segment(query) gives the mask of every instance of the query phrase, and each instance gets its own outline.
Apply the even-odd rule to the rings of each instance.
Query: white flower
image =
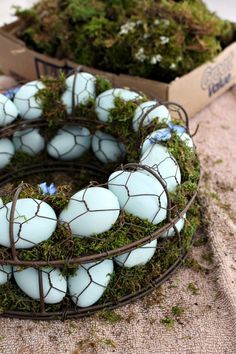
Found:
[[[165,26],[169,26],[170,25],[170,21],[165,19],[164,18],[163,23]]]
[[[149,38],[150,35],[148,33],[144,33],[143,38],[145,39]]]
[[[175,68],[176,70],[176,64],[175,63],[171,63],[170,67],[169,68],[174,70]]]
[[[183,61],[181,60],[183,59],[182,56],[178,56],[176,60],[177,60],[177,62]]]
[[[132,21],[128,21],[128,22],[121,26],[120,29],[119,35],[125,35],[129,33],[129,32],[133,30],[136,24],[136,23]]]
[[[161,54],[157,54],[157,55],[152,56],[150,60],[150,63],[154,65],[158,62],[161,62],[162,58],[162,55]]]
[[[160,20],[159,19],[155,19],[154,21],[154,25],[159,25],[160,24]]]
[[[135,54],[135,58],[139,61],[142,62],[146,59],[146,55],[144,53],[144,48],[141,47]]]
[[[137,26],[142,25],[143,21],[142,20],[138,20],[137,22],[136,20],[136,25],[139,25]]]
[[[163,43],[163,45],[168,43],[169,42],[169,38],[165,36],[160,36],[160,41],[162,45]]]

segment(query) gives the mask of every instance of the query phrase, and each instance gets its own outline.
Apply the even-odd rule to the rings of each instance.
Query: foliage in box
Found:
[[[66,57],[78,63],[117,73],[125,73],[167,82],[190,71],[205,62],[211,59],[233,40],[233,26],[229,22],[221,20],[208,10],[201,0],[163,0],[159,1],[149,0],[142,1],[135,0],[43,0],[29,10],[17,10],[17,14],[20,20],[20,26],[17,35],[26,42],[28,46],[40,52],[60,58]]]

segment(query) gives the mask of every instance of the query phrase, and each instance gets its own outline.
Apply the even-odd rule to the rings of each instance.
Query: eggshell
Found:
[[[1,140],[0,138],[0,169],[1,169],[8,165],[11,159],[15,153],[15,149],[13,144],[10,140],[6,138],[2,138]]]
[[[119,216],[120,211],[118,199],[112,192],[102,187],[91,187],[80,191],[73,195],[68,205],[61,213],[59,217],[59,221],[68,223],[74,236],[90,236],[104,232],[109,230],[116,221]]]
[[[55,268],[46,267],[42,269],[42,280],[43,286],[44,302],[47,304],[55,304],[61,302],[66,294],[67,288],[67,282],[65,277],[61,274],[60,270]],[[17,284],[22,291],[30,297],[35,300],[40,300],[39,283],[38,270],[31,267],[23,270],[19,270],[14,266],[14,277]]]
[[[108,187],[117,197],[119,201],[121,209],[131,214],[139,217],[142,219],[146,219],[154,224],[158,224],[166,218],[167,210],[167,197],[163,187],[158,180],[138,171],[133,172],[123,171],[115,171],[109,178]]]
[[[41,107],[41,100],[36,98],[36,94],[42,89],[46,87],[45,86],[42,82],[35,80],[37,81],[32,81],[22,86],[16,94],[14,98],[14,103],[16,106],[21,117],[21,118],[26,119],[39,119],[42,115],[43,111]]]
[[[9,281],[12,275],[12,266],[8,265],[0,265],[0,285],[2,285],[6,283],[8,281]]]
[[[120,88],[116,88],[114,89],[110,89],[100,94],[96,99],[96,107],[95,109],[99,120],[105,122],[109,121],[108,120],[110,110],[115,107],[115,101],[114,103],[115,98],[119,97],[125,101],[138,100],[142,98],[142,96],[136,92],[125,89]]]
[[[155,253],[157,244],[157,240],[153,240],[153,241],[141,247],[131,251],[115,257],[115,262],[120,266],[122,266],[126,268],[132,268],[132,267],[144,265],[151,260],[151,259]]]
[[[54,158],[64,160],[71,160],[76,159],[83,155],[89,148],[91,143],[91,134],[87,128],[76,125],[66,125],[58,131],[56,135],[49,143],[47,147],[48,154]]]
[[[185,224],[186,218],[186,214],[184,214],[182,218],[175,224],[175,226],[177,229],[179,233],[180,233],[183,228]],[[168,237],[175,236],[176,233],[174,227],[171,228],[167,231],[162,234],[161,237],[165,238]]]
[[[80,266],[77,271],[75,275],[68,278],[68,287],[70,295],[73,301],[77,306],[82,307],[87,307],[92,305],[100,299],[107,287],[114,269],[113,262],[112,260],[104,260],[100,262],[87,263]]]
[[[173,192],[176,188],[181,182],[181,174],[179,166],[177,162],[173,156],[169,152],[167,148],[159,144],[154,144],[144,152],[145,153],[141,156],[140,163],[153,168],[162,178],[165,182],[167,186],[168,191]],[[143,173],[150,174],[146,171],[143,171]]]
[[[139,132],[141,121],[142,123],[142,127],[145,127],[150,124],[153,120],[158,118],[159,123],[160,122],[167,122],[171,121],[171,118],[170,113],[167,108],[163,105],[159,105],[157,101],[149,101],[141,103],[137,108],[136,108],[133,119],[133,128],[135,132]],[[143,118],[145,114],[145,117],[143,121],[142,120]],[[156,105],[158,105],[157,107],[155,108]]]
[[[82,72],[83,73],[78,73],[76,76],[74,75],[69,76],[66,80],[66,83],[67,89],[62,96],[62,101],[65,105],[67,109],[67,113],[70,114],[72,113],[72,108],[73,88],[73,84],[74,86],[74,96],[75,106],[77,106],[81,104],[87,104],[90,99],[95,99],[96,92],[96,88],[95,86],[96,82],[96,78],[92,75],[88,73]]]
[[[17,109],[15,105],[10,99],[5,96],[1,94],[0,95],[0,127],[6,126],[7,125],[11,123],[17,118],[18,114],[18,113]]]
[[[19,151],[24,152],[32,156],[36,155],[37,154],[44,149],[45,145],[45,139],[40,135],[39,130],[38,128],[31,128],[29,129],[24,130],[20,131],[16,131],[13,135],[13,138],[12,138],[16,151]]]
[[[104,133],[100,131],[96,131],[92,139],[92,148],[95,155],[100,161],[104,163],[115,162],[123,158],[125,154],[125,147],[123,143],[119,142],[116,138],[109,134]]]
[[[15,245],[17,249],[31,248],[37,244],[48,239],[56,229],[57,219],[55,212],[47,203],[37,199],[27,198],[17,199],[14,215],[14,235]],[[12,206],[12,201],[0,209],[0,219],[1,231],[0,244],[6,247],[10,247],[9,222],[10,224],[10,214]]]

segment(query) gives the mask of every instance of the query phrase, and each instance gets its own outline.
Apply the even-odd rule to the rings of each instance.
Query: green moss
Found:
[[[175,317],[180,317],[184,312],[184,308],[178,305],[174,306],[171,308],[171,311],[172,315],[177,316]]]
[[[174,156],[178,163],[181,171],[182,184],[183,183],[187,181],[190,183],[198,183],[200,176],[200,164],[199,160],[195,151],[190,148],[181,140],[177,134],[173,133],[171,139],[166,142],[166,145],[170,153]],[[189,188],[190,190],[190,186],[189,184]]]
[[[168,329],[172,329],[174,325],[175,321],[174,323],[174,319],[169,316],[167,316],[163,318],[160,321],[160,323],[166,327]]]
[[[61,96],[66,89],[65,76],[62,71],[59,76],[55,78],[51,77],[41,77],[41,80],[46,87],[42,89],[36,94],[36,99],[40,100],[41,107],[43,110],[43,115],[44,119],[48,121],[50,125],[54,124],[58,121],[66,118],[67,116],[66,109],[64,105],[61,100]]]
[[[104,78],[104,77],[97,75],[96,78],[96,96],[97,96],[103,92],[108,90],[112,88],[112,86],[109,80]]]
[[[119,314],[114,311],[108,310],[104,310],[98,313],[98,317],[104,320],[110,324],[114,324],[123,320],[123,317]]]
[[[85,65],[112,72],[136,75],[168,82],[176,77],[187,73],[198,66],[212,59],[227,45],[234,40],[234,26],[226,21],[221,20],[208,10],[203,1],[176,0],[163,0],[159,1],[149,0],[142,2],[138,0],[121,0],[111,1],[91,0],[87,1],[83,0],[42,0],[31,9],[27,10],[18,10],[17,14],[21,22],[17,35],[22,39],[32,48],[58,58],[68,58],[80,64]]]
[[[123,142],[125,145],[127,153],[127,158],[128,162],[137,162],[139,158],[139,154],[140,146],[141,141],[138,139],[137,135],[133,130],[132,126],[132,122],[134,115],[135,110],[139,103],[143,100],[133,101],[125,101],[117,96],[114,101],[115,107],[110,110],[109,115],[108,124],[103,128],[107,132],[118,138],[118,140]]]
[[[198,295],[200,291],[198,287],[197,288],[196,284],[192,283],[189,283],[187,289],[194,295]]]

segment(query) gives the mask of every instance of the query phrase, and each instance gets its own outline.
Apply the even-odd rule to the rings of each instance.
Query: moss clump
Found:
[[[43,113],[44,119],[48,121],[52,125],[57,121],[65,119],[67,116],[66,109],[64,105],[61,100],[61,96],[66,89],[65,76],[62,71],[57,78],[49,77],[41,77],[41,80],[46,87],[42,89],[36,94],[36,99],[40,100],[41,106]]]
[[[194,1],[188,0],[163,0],[159,1],[151,0],[142,1],[136,0],[118,0],[114,1],[106,0],[66,0],[42,0],[32,8],[28,10],[17,10],[17,16],[21,20],[17,36],[22,39],[32,48],[55,57],[61,58],[66,57],[78,63],[117,73],[125,73],[168,82],[176,77],[187,73],[198,66],[211,59],[233,40],[233,25],[220,19],[214,14],[210,12],[201,0]]]
[[[163,318],[160,321],[160,323],[164,325],[167,329],[172,329],[174,325],[175,322],[174,319],[169,316],[167,316]]]
[[[189,283],[187,287],[188,290],[194,295],[198,295],[200,291],[198,287],[197,288],[196,284],[193,283]]]
[[[174,306],[171,308],[171,311],[172,315],[179,317],[184,313],[184,308],[178,305]]]
[[[174,156],[178,163],[181,171],[182,183],[186,182],[187,180],[189,183],[189,189],[190,187],[190,183],[198,183],[200,176],[200,163],[198,158],[196,152],[187,146],[180,138],[176,133],[172,133],[172,135],[171,139],[166,142],[166,145],[170,153]]]
[[[103,128],[106,132],[118,138],[119,141],[123,142],[126,148],[127,154],[127,158],[128,162],[137,162],[139,158],[140,142],[137,135],[133,130],[132,126],[132,122],[134,115],[135,110],[139,104],[143,100],[131,101],[125,101],[117,96],[114,101],[115,107],[111,109],[109,113],[108,124]]]
[[[96,78],[96,96],[97,96],[103,92],[108,90],[112,88],[112,86],[109,80],[104,78],[104,77],[97,75]]]
[[[22,184],[22,189],[20,193],[19,198],[29,198],[41,200],[47,203],[52,206],[52,207],[56,212],[60,212],[62,210],[67,206],[69,199],[71,196],[71,186],[69,185],[65,185],[57,186],[57,193],[54,195],[43,195],[41,190],[39,186],[34,186],[27,184]],[[7,203],[12,201],[13,197],[14,190],[13,188],[13,193],[2,196],[2,200],[4,204],[8,204]]]

